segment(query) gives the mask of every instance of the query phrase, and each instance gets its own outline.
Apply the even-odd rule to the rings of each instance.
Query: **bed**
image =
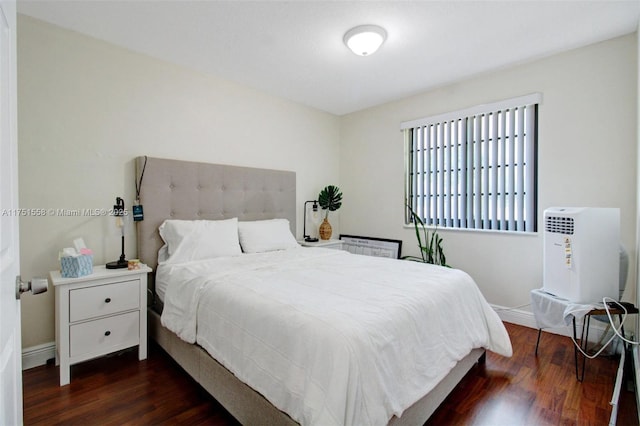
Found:
[[[423,424],[442,401],[476,362],[484,360],[485,347],[507,356],[512,352],[506,331],[473,282],[464,272],[392,259],[375,258],[320,248],[301,248],[295,244],[296,216],[296,179],[291,172],[143,157],[136,158],[137,179],[142,178],[139,197],[145,212],[144,220],[137,223],[139,258],[159,273],[149,279],[153,302],[149,309],[149,335],[242,424]],[[196,250],[166,252],[165,240],[170,241],[173,235],[196,235],[200,241],[212,241],[204,235],[226,235],[215,240],[231,239],[229,229],[238,229],[244,253],[220,251],[209,257]],[[452,322],[450,300],[456,300],[463,317]],[[377,301],[358,307],[362,295],[371,293]],[[448,346],[433,340],[438,335],[456,343]],[[390,321],[420,311],[403,324]],[[440,287],[443,293],[436,298],[426,285]],[[382,304],[401,296],[403,301],[394,307]],[[410,362],[399,362],[395,357],[414,354]],[[434,331],[421,325],[436,322]],[[397,273],[412,279],[396,280]],[[374,326],[360,331],[361,323]],[[479,315],[465,321],[471,311]],[[421,343],[412,350],[412,339]],[[193,228],[194,223],[212,228]]]

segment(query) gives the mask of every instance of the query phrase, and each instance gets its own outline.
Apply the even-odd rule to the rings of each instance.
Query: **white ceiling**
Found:
[[[226,1],[150,0],[109,1],[18,0],[18,12],[46,21],[158,58],[208,73],[335,114],[340,115],[401,98],[478,74],[634,32],[637,28],[640,15],[640,0],[610,1],[381,1]],[[358,57],[347,49],[342,40],[344,33],[353,27],[365,24],[376,24],[386,29],[389,38],[376,54],[368,57]]]

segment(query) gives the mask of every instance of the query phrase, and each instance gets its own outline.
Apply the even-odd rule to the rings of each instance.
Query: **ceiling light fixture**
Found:
[[[385,30],[381,27],[374,25],[363,25],[351,29],[344,36],[344,42],[356,55],[363,56],[367,56],[375,53],[385,40],[387,35]]]

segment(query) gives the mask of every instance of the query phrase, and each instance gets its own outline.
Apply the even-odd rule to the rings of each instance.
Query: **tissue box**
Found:
[[[81,255],[76,257],[66,256],[60,258],[61,268],[61,276],[67,278],[75,278],[93,274],[93,255]]]

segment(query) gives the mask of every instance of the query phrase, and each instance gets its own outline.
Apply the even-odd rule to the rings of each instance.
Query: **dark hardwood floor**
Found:
[[[611,411],[610,401],[618,362],[617,357],[602,357],[588,361],[584,382],[577,382],[574,373],[573,345],[568,338],[544,333],[538,356],[534,356],[537,330],[506,323],[514,349],[514,356],[506,359],[488,352],[486,364],[475,366],[429,420],[426,425],[607,425]],[[72,366],[70,386],[58,387],[58,367],[48,365],[26,370],[23,375],[25,425],[88,424],[112,425],[141,424],[236,425],[235,420],[198,385],[194,382],[156,344],[150,344],[148,360],[137,362],[137,351],[133,350]],[[638,425],[634,391],[625,385],[621,394],[617,425]]]
[[[478,365],[468,374],[428,421],[426,425],[561,425],[608,425],[611,414],[611,399],[619,360],[619,356],[601,357],[587,361],[583,383],[576,381],[573,343],[568,337],[543,333],[537,358],[535,352],[537,330],[506,323],[515,354],[509,359],[488,352],[486,365]],[[638,425],[635,395],[630,371],[622,391],[618,408],[617,425]]]

